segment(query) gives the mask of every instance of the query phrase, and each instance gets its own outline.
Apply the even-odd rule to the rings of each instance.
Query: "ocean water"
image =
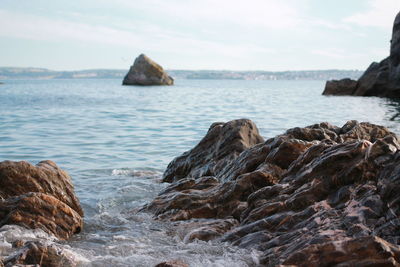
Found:
[[[121,80],[104,80],[22,80],[8,81],[0,87],[0,160],[28,161],[35,164],[42,160],[51,159],[71,175],[77,193],[85,212],[85,226],[83,232],[62,245],[69,249],[77,258],[83,266],[152,266],[165,260],[180,259],[194,266],[257,266],[258,252],[245,250],[216,242],[195,242],[186,244],[174,233],[168,223],[153,220],[152,215],[135,212],[144,204],[152,200],[165,185],[159,182],[163,171],[172,159],[195,145],[205,134],[212,122],[248,118],[254,121],[265,138],[273,137],[289,128],[298,126],[302,127],[324,121],[340,126],[349,120],[367,121],[385,126],[400,134],[400,102],[375,97],[321,96],[325,83],[321,81],[245,81],[223,80],[177,80],[174,87],[151,87],[121,86]],[[8,248],[11,241],[21,230],[8,227],[0,229],[1,248]],[[43,234],[33,234],[28,232],[27,237],[51,239]]]

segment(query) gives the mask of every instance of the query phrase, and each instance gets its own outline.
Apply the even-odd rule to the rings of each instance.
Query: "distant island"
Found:
[[[217,79],[240,80],[325,80],[340,79],[343,77],[348,77],[352,79],[357,79],[361,76],[363,72],[359,70],[315,70],[293,71],[281,71],[277,72],[267,71],[240,71],[218,70],[166,70],[170,75],[177,79]],[[126,70],[112,69],[97,69],[74,71],[57,71],[41,68],[27,68],[5,67],[0,67],[0,80],[21,79],[121,79],[126,75]]]

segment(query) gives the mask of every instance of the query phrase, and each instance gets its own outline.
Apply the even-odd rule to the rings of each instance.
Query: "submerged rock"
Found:
[[[356,84],[354,80],[353,82],[342,82],[345,80],[337,81],[328,81],[323,94],[342,95],[369,96],[375,96],[396,98],[400,96],[400,11],[396,17],[394,22],[390,50],[390,56],[378,63],[374,61],[359,79]]]
[[[68,251],[60,247],[55,244],[47,244],[43,242],[35,241],[37,242],[28,242],[13,255],[9,257],[4,260],[3,266],[7,267],[16,266],[32,266],[51,267],[55,267],[64,266],[73,267],[78,266],[78,262],[74,259],[74,255]]]
[[[28,228],[35,229],[39,228],[61,239],[68,239],[75,233],[80,232],[83,226],[83,212],[78,199],[75,195],[71,179],[67,173],[62,170],[52,161],[43,161],[34,166],[27,162],[22,161],[20,162],[4,161],[0,163],[0,226],[11,224],[21,225]]]
[[[179,236],[187,243],[195,239],[207,240],[217,239],[245,248],[253,248],[262,252],[261,264],[268,266],[285,265],[308,266],[328,266],[339,264],[346,266],[398,266],[400,262],[400,199],[398,195],[400,188],[400,146],[396,135],[384,127],[350,120],[342,128],[325,123],[316,124],[303,128],[294,128],[264,142],[261,138],[249,138],[253,140],[241,148],[242,152],[225,160],[217,155],[221,148],[229,147],[229,143],[243,143],[220,130],[214,135],[209,131],[204,139],[208,145],[199,146],[172,161],[166,171],[172,184],[164,190],[143,209],[155,214],[157,219],[174,221]],[[235,133],[247,133],[246,137],[252,137],[249,125],[256,129],[252,122],[247,120],[238,120],[219,125],[235,125]],[[218,168],[211,168],[212,171],[195,171],[205,169],[216,160],[222,159]],[[188,161],[189,155],[203,155],[188,165],[181,164]]]
[[[123,85],[173,85],[174,81],[172,77],[171,77],[164,71],[162,67],[148,57],[142,54],[136,58],[134,63],[131,67],[129,71],[124,78]]]
[[[158,264],[154,267],[189,267],[189,265],[179,260],[171,260],[173,261],[163,262]]]

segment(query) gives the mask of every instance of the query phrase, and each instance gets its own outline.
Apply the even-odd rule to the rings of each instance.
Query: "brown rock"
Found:
[[[356,89],[357,87],[357,81],[346,78],[345,79],[337,80],[331,80],[326,82],[325,88],[323,92],[323,95],[352,95]]]
[[[282,263],[285,265],[291,265],[312,267],[329,266],[334,266],[339,263],[342,266],[399,266],[400,258],[400,251],[398,246],[395,246],[376,236],[366,236],[368,237],[357,238],[348,240],[327,242],[322,244],[315,245],[311,245],[293,254]]]
[[[61,239],[69,239],[74,234],[80,232],[83,226],[83,219],[77,212],[61,201],[50,195],[39,193],[28,193],[17,197],[13,197],[0,201],[0,226],[8,224],[14,224],[23,226],[29,228],[34,229],[38,228],[52,234]]]
[[[0,162],[0,198],[4,199],[25,194],[31,192],[45,193],[53,196],[69,206],[82,216],[83,212],[79,202],[75,195],[74,190],[70,176],[64,171],[59,168],[54,162],[48,160],[40,162],[35,166],[25,161],[18,162],[6,161]]]
[[[256,145],[250,146],[232,159],[223,161],[219,168],[213,168],[212,176],[192,175],[190,170],[184,173],[144,208],[163,220],[180,221],[176,227],[188,226],[181,236],[187,241],[198,238],[206,240],[216,238],[244,248],[253,248],[262,252],[261,264],[268,266],[288,265],[305,266],[399,266],[400,224],[400,199],[398,195],[400,188],[400,146],[396,135],[384,127],[350,120],[342,128],[322,123],[302,128],[290,129],[283,134]],[[236,142],[235,138],[224,140],[223,136],[218,138],[210,138],[203,151],[198,147],[196,153],[207,158],[207,152],[216,153],[207,149],[221,143]],[[201,169],[211,161],[199,159],[196,169]],[[173,169],[180,165],[180,161],[174,160],[168,167]]]
[[[173,85],[174,81],[172,77],[171,77],[164,71],[162,67],[143,54],[141,54],[136,58],[134,63],[131,67],[129,71],[124,78],[123,85]]]
[[[0,163],[0,226],[8,224],[14,224],[34,229],[38,228],[59,238],[64,239],[70,238],[72,234],[80,232],[83,226],[83,212],[78,199],[76,198],[71,180],[67,173],[62,170],[52,161],[43,161],[34,166],[24,161],[18,162],[5,161]]]
[[[16,255],[11,256],[5,260],[4,265],[5,267],[18,266],[30,266],[53,267],[65,266],[72,267],[77,266],[77,264],[70,255],[69,255],[61,248],[54,244],[50,245],[45,244],[40,242],[29,242],[21,249],[20,249]]]

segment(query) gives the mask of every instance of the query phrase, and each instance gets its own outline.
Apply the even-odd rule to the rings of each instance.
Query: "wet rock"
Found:
[[[129,71],[124,78],[123,85],[173,85],[174,81],[172,77],[171,77],[164,71],[162,67],[145,55],[141,54],[136,58],[134,63],[131,67]]]
[[[238,220],[231,218],[225,219],[214,219],[208,220],[200,219],[196,219],[188,221],[178,222],[173,225],[174,230],[169,233],[172,235],[178,235],[186,244],[196,239],[198,240],[207,241],[215,239],[221,236],[227,232],[234,227],[238,225]]]
[[[283,134],[249,147],[232,159],[227,160],[212,172],[199,172],[195,175],[185,172],[151,202],[143,209],[153,213],[160,220],[178,221],[176,227],[179,236],[189,242],[195,239],[216,239],[245,248],[257,249],[262,253],[260,264],[268,266],[286,265],[307,266],[331,266],[337,264],[341,266],[399,266],[400,224],[400,198],[398,194],[400,187],[400,147],[397,136],[384,127],[368,123],[350,121],[341,127],[332,126],[328,123],[321,123],[302,128],[289,129]],[[227,142],[223,137],[210,139],[203,152],[203,158],[216,150],[208,148]],[[210,162],[200,160],[194,168],[201,169]],[[175,160],[167,167],[172,170],[181,164]],[[232,143],[238,139],[231,138]],[[197,154],[202,153],[198,147]]]
[[[171,261],[163,262],[156,265],[155,267],[189,267],[189,265],[179,260],[173,260]]]
[[[71,180],[67,173],[62,170],[52,161],[43,161],[34,166],[27,162],[19,162],[5,161],[0,163],[0,226],[8,224],[14,224],[33,229],[39,228],[62,239],[67,239],[73,234],[81,231],[83,224],[83,212],[78,199],[76,198]]]
[[[53,267],[65,266],[72,267],[78,265],[71,254],[54,244],[49,245],[42,242],[27,242],[27,244],[15,254],[5,259],[4,264],[5,267],[18,266],[30,266]]]
[[[356,89],[357,87],[357,81],[347,78],[339,80],[331,80],[326,82],[325,88],[323,92],[323,95],[352,95]]]
[[[400,258],[400,251],[398,246],[395,246],[378,237],[372,236],[366,236],[368,237],[357,238],[348,240],[327,242],[322,244],[311,245],[291,255],[288,259],[283,262],[284,265],[289,265],[317,267],[322,266],[336,266],[336,264],[340,264],[340,266],[399,266]]]
[[[257,128],[251,120],[243,119],[223,123],[216,123],[212,124],[204,138],[191,150],[174,159],[169,165],[164,173],[163,178],[163,182],[172,182],[187,177],[197,178],[203,176],[215,176],[219,171],[233,160],[242,152],[248,148],[265,140],[260,136]]]
[[[323,94],[340,95],[371,96],[375,96],[395,98],[400,97],[400,13],[398,13],[395,19],[393,27],[391,44],[390,49],[390,56],[380,62],[373,62],[359,79],[357,82],[346,79],[339,81],[328,81]]]
[[[61,201],[50,195],[41,193],[29,193],[16,197],[12,197],[2,201],[0,201],[0,219],[1,217],[0,226],[10,224],[20,225],[32,229],[41,229],[48,233],[50,233],[61,239],[69,239],[74,234],[80,232],[83,226],[83,219],[77,212]]]

